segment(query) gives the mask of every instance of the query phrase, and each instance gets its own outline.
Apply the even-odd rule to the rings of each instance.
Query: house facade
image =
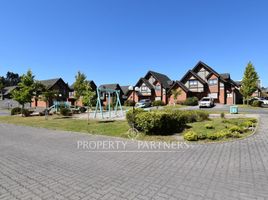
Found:
[[[196,65],[193,69],[188,71],[182,78],[181,80],[176,82],[169,91],[169,104],[174,104],[178,99],[174,99],[174,95],[172,93],[172,89],[181,91],[182,95],[179,95],[179,101],[185,101],[187,97],[192,97],[194,96],[200,99],[203,97],[210,97],[214,99],[216,103],[225,104],[234,104],[242,102],[242,96],[239,90],[239,86],[233,81],[228,73],[222,74],[217,73],[214,69],[204,63],[200,61]]]
[[[70,89],[68,85],[68,84],[65,83],[62,78],[56,78],[54,79],[53,79],[38,81],[42,84],[49,90],[55,92],[55,97],[50,100],[49,102],[44,102],[46,101],[42,100],[42,95],[38,98],[34,98],[31,104],[32,107],[44,107],[48,106],[48,107],[52,106],[54,101],[65,102],[67,101],[69,95],[69,91]]]
[[[142,99],[150,99],[151,101],[155,101],[160,100],[165,104],[167,104],[168,100],[167,92],[171,87],[173,83],[168,76],[165,75],[157,72],[152,71],[148,71],[146,75],[142,78],[140,78],[134,87],[134,91],[129,91],[128,96],[128,100],[133,100],[131,101],[137,102],[141,100]]]
[[[124,98],[124,93],[121,87],[118,83],[113,83],[115,84],[104,84],[99,86],[99,88],[105,89],[118,90],[119,92],[119,96],[121,104],[123,104],[124,99],[123,96]],[[109,103],[109,98],[107,93],[103,92],[100,95],[101,101],[104,106],[107,106]],[[116,99],[116,94],[111,94],[110,100],[111,106],[113,102],[112,101]]]
[[[74,85],[73,83],[70,87],[69,93],[68,102],[70,102],[71,105],[83,106],[82,99],[81,100],[82,96],[79,100],[76,101],[74,86]],[[96,92],[97,87],[94,81],[93,80],[89,80],[89,83],[92,90]]]

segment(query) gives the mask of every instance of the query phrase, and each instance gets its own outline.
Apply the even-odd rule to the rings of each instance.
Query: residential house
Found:
[[[169,77],[163,74],[156,72],[152,71],[148,71],[146,75],[142,78],[140,78],[134,87],[134,91],[129,91],[128,94],[128,100],[131,100],[137,102],[141,100],[142,99],[151,99],[149,100],[154,101],[161,100],[165,105],[168,101],[167,92],[171,87],[173,83]]]
[[[126,101],[128,97],[129,89],[130,85],[126,85],[128,86],[120,86],[123,92],[123,96],[122,97],[123,101]]]
[[[229,73],[220,74],[212,68],[204,63],[200,61],[196,65],[193,69],[188,71],[182,78],[181,80],[176,82],[169,91],[169,104],[173,104],[175,101],[171,91],[174,89],[181,91],[182,95],[179,96],[179,101],[184,101],[188,97],[192,97],[194,96],[200,99],[203,97],[213,97],[216,103],[227,104],[231,104],[240,103],[242,99],[242,95],[240,94],[239,87],[236,82],[232,80]]]
[[[118,90],[119,91],[119,95],[120,101],[123,105],[123,99],[124,93],[121,87],[118,83],[113,83],[115,84],[104,84],[99,86],[99,88],[104,89]],[[101,96],[101,100],[103,105],[106,106],[110,103],[109,102],[108,94],[104,92],[103,92],[99,95]],[[116,99],[117,98],[115,93],[111,94],[110,104],[111,103],[112,105],[112,101]]]
[[[52,106],[54,101],[65,102],[67,101],[69,95],[69,91],[70,89],[67,83],[64,82],[62,78],[57,78],[53,79],[46,80],[38,81],[45,86],[48,90],[56,92],[55,93],[55,97],[49,101],[47,106],[49,107]],[[42,101],[42,97],[37,99],[35,98],[34,98],[32,103],[32,107],[46,107],[46,103],[47,104],[43,99]]]
[[[79,99],[77,102],[75,96],[74,84],[73,83],[70,87],[69,95],[68,100],[69,103],[70,101],[71,105],[83,106],[82,99]],[[96,91],[97,87],[94,81],[93,80],[89,80],[89,82],[90,86],[93,91]]]
[[[12,91],[18,88],[18,86],[10,86],[3,88],[2,92],[0,94],[0,100],[8,99],[12,99]]]
[[[262,91],[261,86],[260,82],[261,83],[259,79],[258,83],[258,87],[256,91],[250,96],[255,97],[261,97],[262,95]],[[242,81],[236,81],[237,86],[238,85],[240,91],[242,85]]]

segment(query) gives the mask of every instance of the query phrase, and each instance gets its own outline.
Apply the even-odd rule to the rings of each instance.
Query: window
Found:
[[[210,79],[209,81],[208,79],[208,84],[211,85],[217,85],[218,84],[218,80],[216,79]]]
[[[141,91],[147,91],[148,89],[148,87],[146,86],[142,86],[141,89]]]
[[[197,87],[198,85],[198,81],[196,80],[189,80],[189,86],[192,87]]]
[[[160,89],[161,91],[161,85],[156,85],[155,88],[155,90],[159,91]]]

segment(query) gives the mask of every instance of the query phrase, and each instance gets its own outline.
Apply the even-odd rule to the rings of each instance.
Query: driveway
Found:
[[[123,152],[92,152],[77,148],[77,141],[95,141],[114,140],[125,141],[121,139],[58,131],[3,124],[0,124],[0,199],[51,199],[87,199],[91,200],[98,199],[137,199],[142,200],[146,199],[203,200],[217,199],[232,200],[264,200],[268,199],[268,120],[267,115],[261,115],[259,131],[253,136],[246,139],[228,143],[199,145],[193,145],[186,149],[179,150],[175,152],[138,152],[133,151]],[[128,149],[135,150],[136,142],[130,142]]]

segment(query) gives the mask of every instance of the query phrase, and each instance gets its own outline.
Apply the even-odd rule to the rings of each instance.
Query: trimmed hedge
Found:
[[[152,102],[152,106],[164,106],[165,105],[161,100],[157,100]]]
[[[132,110],[127,112],[126,119],[131,127],[134,123],[134,127],[140,131],[145,133],[146,134],[156,134],[165,135],[182,131],[187,123],[189,123],[199,121],[203,121],[207,119],[208,119],[208,113],[203,111],[189,111],[173,110],[169,110],[157,111],[159,110],[149,112],[141,109],[135,109],[134,114]]]
[[[61,108],[60,110],[60,114],[64,116],[71,116],[72,115],[72,111],[68,108]]]
[[[189,106],[194,106],[198,105],[198,101],[199,101],[197,97],[190,97],[186,99],[183,104]]]

